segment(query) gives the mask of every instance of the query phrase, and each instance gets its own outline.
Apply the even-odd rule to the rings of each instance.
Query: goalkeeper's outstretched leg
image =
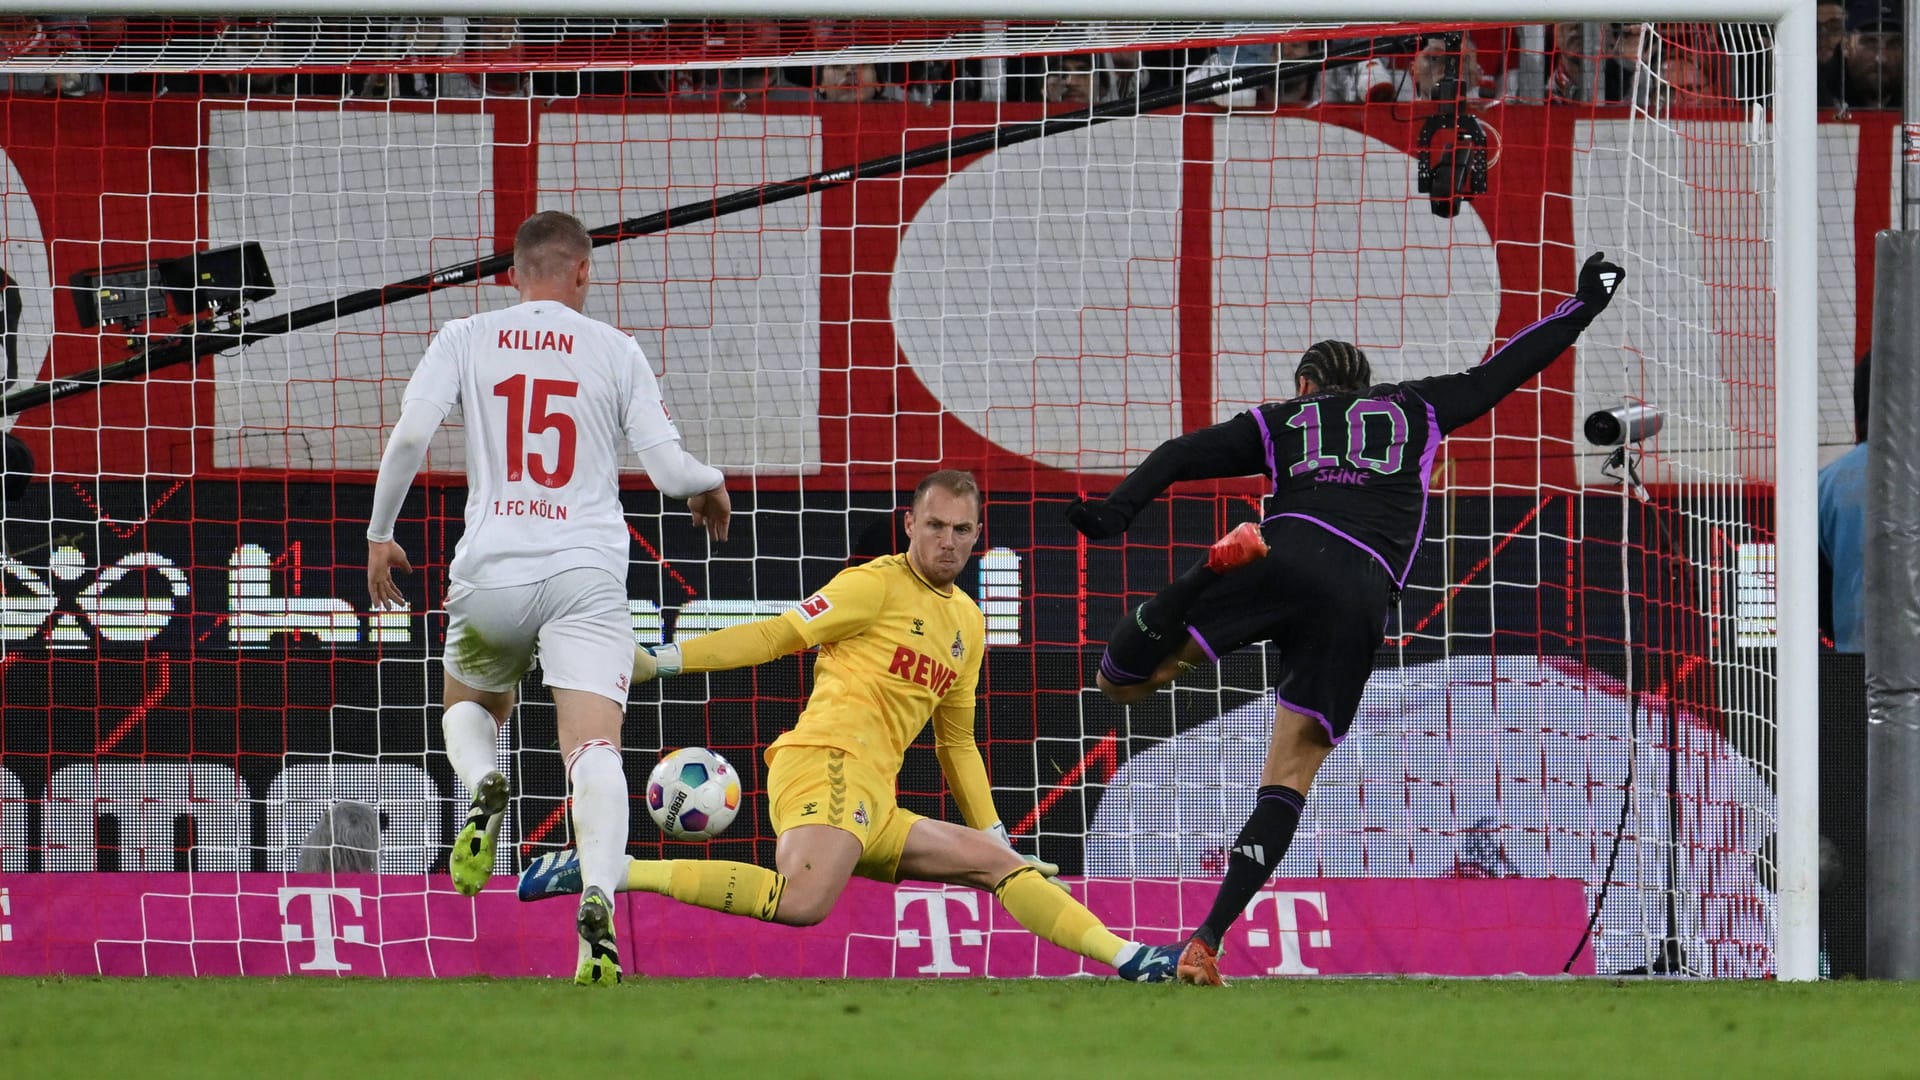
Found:
[[[1065,889],[990,834],[939,820],[921,819],[913,821],[896,867],[896,878],[964,885],[991,891],[1011,916],[1036,936],[1097,962],[1112,966],[1120,977],[1131,982],[1161,982],[1173,979],[1180,944],[1146,945],[1118,937]]]
[[[889,851],[885,842],[862,849],[855,834],[829,826],[801,826],[782,832],[777,857],[786,874],[726,860],[630,860],[622,890],[653,892],[711,910],[794,926],[815,925],[827,916],[854,873],[889,881],[912,879],[966,885],[991,892],[1021,925],[1045,940],[1111,967],[1125,980],[1139,982],[1171,981],[1182,948],[1181,944],[1145,945],[1120,938],[1049,876],[1050,866],[1022,858],[992,833],[903,814],[902,846]],[[545,854],[529,865],[520,878],[519,897],[525,901],[577,894],[582,888],[579,858],[571,850]]]

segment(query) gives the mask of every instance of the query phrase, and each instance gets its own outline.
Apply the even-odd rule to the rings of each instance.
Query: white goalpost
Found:
[[[1168,21],[1163,4],[1049,0],[1017,13],[975,0],[850,0],[630,4],[583,0],[476,16],[471,1],[402,3],[46,0],[42,41],[0,49],[0,75],[50,81],[0,101],[0,429],[33,454],[20,494],[0,502],[0,864],[21,903],[80,896],[117,915],[51,971],[488,972],[490,933],[569,963],[571,930],[512,904],[509,874],[569,835],[550,699],[529,686],[497,749],[516,785],[493,888],[472,902],[447,891],[444,854],[465,807],[437,744],[444,571],[460,522],[461,440],[443,431],[400,523],[421,568],[410,614],[367,611],[355,562],[381,443],[418,354],[439,323],[501,303],[511,220],[565,208],[595,232],[596,314],[639,337],[693,452],[728,472],[746,539],[709,551],[644,484],[623,493],[635,542],[630,588],[636,642],[654,644],[787,610],[848,561],[892,550],[898,494],[943,463],[975,469],[989,502],[972,590],[989,619],[980,742],[1016,845],[1060,863],[1095,913],[1148,939],[1196,924],[1254,781],[1273,696],[1258,647],[1129,712],[1089,690],[1110,620],[1259,502],[1252,485],[1178,489],[1120,544],[1092,547],[1061,523],[1068,498],[1106,490],[1160,441],[1279,396],[1306,343],[1351,337],[1392,382],[1467,367],[1570,295],[1579,258],[1604,248],[1630,275],[1616,302],[1558,366],[1449,442],[1435,472],[1431,520],[1353,735],[1316,786],[1295,845],[1236,952],[1272,975],[1390,969],[1332,956],[1362,935],[1414,929],[1339,921],[1390,907],[1412,924],[1512,904],[1509,935],[1540,943],[1525,963],[1461,933],[1457,971],[1820,978],[1816,470],[1837,397],[1822,373],[1814,6],[1801,0],[1562,4],[1555,20],[1647,21],[1618,101],[1583,91],[1526,90],[1546,52],[1486,48],[1479,189],[1435,193],[1457,178],[1408,61],[1434,32],[1537,23],[1527,0],[1300,0],[1277,22],[1271,4],[1210,0]],[[674,680],[636,694],[627,723],[629,780],[678,745],[726,753],[749,791],[737,824],[701,849],[657,836],[636,800],[634,850],[767,860],[760,753],[804,701],[809,667],[792,657],[758,672]],[[1064,974],[1077,971],[982,905],[906,886],[859,896],[838,974]],[[344,804],[380,817],[375,867],[300,860],[312,828]],[[953,816],[929,749],[916,747],[900,780],[902,806]],[[1665,422],[1644,440],[1581,438],[1589,414],[1643,405]],[[1660,58],[1692,53],[1746,68],[1695,91]],[[663,959],[661,973],[738,974],[710,947]],[[140,19],[106,41],[57,18]],[[1677,24],[1746,24],[1698,45]]]

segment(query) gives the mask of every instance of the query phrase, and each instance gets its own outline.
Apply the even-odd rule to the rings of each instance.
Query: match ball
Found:
[[[652,770],[647,787],[647,806],[654,821],[668,837],[678,840],[703,840],[722,833],[734,820],[741,801],[741,787],[738,774],[721,755],[701,747],[687,747],[665,755]]]

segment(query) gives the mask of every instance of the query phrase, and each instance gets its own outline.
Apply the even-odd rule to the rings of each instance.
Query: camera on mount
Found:
[[[255,241],[229,247],[195,252],[177,258],[91,269],[77,273],[69,280],[76,310],[82,327],[114,325],[130,330],[149,321],[172,314],[197,317],[227,315],[238,311],[243,305],[272,296],[276,292],[262,247]]]
[[[1416,138],[1417,191],[1429,195],[1432,214],[1449,219],[1457,215],[1463,203],[1487,191],[1489,160],[1487,131],[1464,102],[1464,91],[1459,78],[1459,59],[1463,37],[1457,31],[1440,36],[1446,52],[1444,71],[1431,96],[1440,106],[1423,124]]]
[[[1590,413],[1584,423],[1584,436],[1593,446],[1614,448],[1601,467],[1602,475],[1620,482],[1640,501],[1645,502],[1650,498],[1637,469],[1641,442],[1658,434],[1663,425],[1663,415],[1656,407],[1643,403],[1630,403]]]
[[[1659,433],[1663,425],[1663,414],[1652,406],[1644,404],[1629,404],[1591,413],[1584,422],[1584,434],[1590,444],[1599,447],[1615,447],[1648,439]]]

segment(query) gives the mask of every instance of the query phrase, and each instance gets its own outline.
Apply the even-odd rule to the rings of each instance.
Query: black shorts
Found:
[[[1336,744],[1344,738],[1357,712],[1376,653],[1384,638],[1385,622],[1394,584],[1387,570],[1368,552],[1309,521],[1285,517],[1267,524],[1263,532],[1271,550],[1264,559],[1227,575],[1206,590],[1193,607],[1188,629],[1195,642],[1215,660],[1256,641],[1271,640],[1279,653],[1274,665],[1274,690],[1281,705],[1318,720]]]

